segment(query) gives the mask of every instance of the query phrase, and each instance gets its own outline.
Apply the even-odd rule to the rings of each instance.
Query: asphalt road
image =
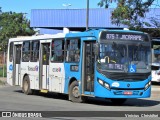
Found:
[[[130,99],[125,102],[122,106],[118,106],[114,105],[109,101],[111,100],[97,99],[90,99],[85,103],[75,103],[68,101],[68,99],[66,95],[60,95],[51,93],[47,94],[30,95],[26,95],[22,93],[21,88],[16,86],[0,86],[0,111],[140,111],[138,112],[145,111],[160,111],[160,85],[156,84],[155,84],[153,85],[152,86],[152,94],[151,98],[143,99]],[[69,120],[76,119],[86,119],[81,117],[75,118],[69,118],[57,117],[53,119],[57,119]],[[47,119],[45,118],[24,118],[27,119]],[[0,120],[3,119],[7,120],[10,119],[14,119],[12,118],[0,118]],[[100,118],[97,119],[110,119],[108,118],[103,117],[105,118]],[[86,118],[88,119],[92,119],[93,120],[97,118]],[[21,118],[15,118],[15,120],[19,119],[23,119]],[[96,114],[100,114],[102,112],[100,112]],[[114,119],[113,116],[112,119]],[[51,118],[46,118],[49,119]],[[126,118],[121,118],[124,119]]]

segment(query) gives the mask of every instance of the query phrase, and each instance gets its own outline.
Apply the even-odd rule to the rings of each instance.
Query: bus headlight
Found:
[[[110,89],[110,88],[109,84],[105,83],[104,82],[105,89],[106,87],[109,91]]]
[[[151,82],[152,81],[148,82],[145,86],[144,90],[146,90],[151,86]]]
[[[98,79],[98,83],[109,90],[110,90],[110,85],[104,81],[100,79]]]
[[[102,86],[104,82],[103,81],[99,79],[98,81]]]

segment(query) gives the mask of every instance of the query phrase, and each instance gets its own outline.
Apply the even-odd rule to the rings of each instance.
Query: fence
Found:
[[[6,64],[6,62],[7,58],[6,60],[7,56],[7,53],[2,51],[0,53],[0,77],[6,77],[7,75]]]

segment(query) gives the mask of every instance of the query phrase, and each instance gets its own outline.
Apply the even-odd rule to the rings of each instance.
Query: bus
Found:
[[[153,38],[151,42],[152,44],[152,64],[151,68],[152,72],[152,82],[155,82],[160,83],[160,38],[154,38],[154,40]]]
[[[84,102],[86,98],[91,97],[109,99],[116,104],[123,104],[127,99],[134,98],[146,98],[150,97],[151,91],[151,43],[149,35],[140,31],[122,30],[98,29],[87,30],[89,31],[79,32],[73,32],[62,34],[48,35],[44,35],[9,39],[8,47],[7,72],[7,82],[11,85],[19,85],[22,87],[22,91],[27,95],[31,94],[35,91],[46,92],[44,93],[51,92],[60,93],[68,95],[68,99],[73,102]]]

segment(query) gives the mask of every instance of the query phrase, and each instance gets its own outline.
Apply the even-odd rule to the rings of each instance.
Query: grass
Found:
[[[3,77],[3,66],[4,68],[4,77],[8,76],[7,75],[7,72],[6,65],[2,66],[0,66],[0,77]]]

